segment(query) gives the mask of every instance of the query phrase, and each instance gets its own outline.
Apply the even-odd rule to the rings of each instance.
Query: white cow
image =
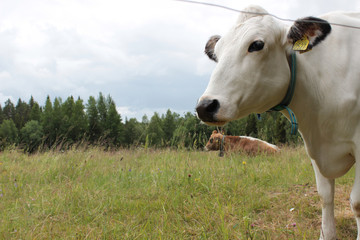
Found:
[[[360,240],[360,100],[360,30],[333,25],[328,23],[346,24],[360,27],[360,13],[337,13],[324,14],[321,19],[311,17],[297,20],[291,27],[269,15],[240,14],[237,22],[224,37],[212,36],[206,46],[205,52],[217,63],[207,88],[199,100],[196,108],[199,119],[210,125],[221,125],[252,113],[262,113],[279,104],[287,93],[291,74],[289,60],[294,43],[304,37],[309,40],[309,44],[303,52],[312,49],[312,51],[301,54],[296,52],[296,83],[293,97],[288,107],[295,113],[301,134],[304,140],[307,152],[311,158],[315,172],[318,191],[322,199],[322,224],[320,239],[336,239],[334,212],[334,187],[335,179],[342,176],[354,165],[356,170],[355,182],[351,194],[351,206],[356,218],[358,230],[357,240]],[[251,6],[244,11],[267,13],[261,7]],[[289,118],[288,111],[283,109],[282,113]]]

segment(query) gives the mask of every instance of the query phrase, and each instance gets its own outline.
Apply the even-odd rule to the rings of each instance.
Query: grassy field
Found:
[[[319,235],[321,214],[320,201],[316,191],[314,176],[310,162],[303,148],[285,148],[279,155],[248,157],[237,154],[229,154],[222,158],[215,153],[179,150],[124,150],[116,152],[106,152],[96,149],[82,151],[52,152],[30,155],[26,155],[16,151],[7,151],[0,153],[0,239],[317,239]],[[356,239],[356,224],[349,206],[349,198],[354,172],[350,171],[347,175],[337,180],[336,201],[336,220],[339,239]]]

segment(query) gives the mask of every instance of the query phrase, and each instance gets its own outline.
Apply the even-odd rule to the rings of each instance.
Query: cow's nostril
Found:
[[[215,115],[217,112],[220,106],[220,104],[218,100],[216,99],[204,99],[199,102],[196,108],[196,109],[198,116],[202,121],[207,122],[215,122]]]
[[[214,99],[215,100],[211,100],[213,101],[206,107],[206,111],[209,112],[213,112],[213,113],[217,112],[218,109],[220,105],[218,100]]]

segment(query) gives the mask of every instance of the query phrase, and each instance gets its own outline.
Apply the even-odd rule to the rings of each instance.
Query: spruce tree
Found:
[[[53,104],[53,111],[51,121],[52,130],[51,135],[51,139],[54,140],[54,143],[57,144],[63,141],[66,136],[68,129],[64,129],[62,126],[64,122],[64,115],[62,109],[62,102],[61,98],[57,97],[56,97]]]
[[[16,104],[15,111],[14,122],[17,128],[20,129],[25,125],[25,123],[29,121],[30,117],[30,109],[29,105],[25,102],[20,99],[22,98],[19,98],[18,101],[17,106]]]
[[[41,121],[41,109],[38,103],[36,102],[35,101],[32,105],[30,112],[30,115],[29,120],[35,120],[39,122]]]
[[[75,102],[73,96],[71,96],[66,99],[66,100],[61,106],[64,116],[66,116],[70,119],[72,116],[74,110]]]
[[[83,140],[84,136],[85,138],[86,131],[88,124],[86,115],[84,110],[85,108],[83,104],[83,100],[79,97],[75,103],[73,110],[73,113],[71,117],[70,121],[72,125],[71,137],[74,141],[78,141]]]
[[[47,97],[43,113],[41,116],[41,125],[43,129],[46,141],[44,142],[50,146],[52,145],[55,140],[54,138],[53,140],[53,133],[52,135],[53,127],[52,125],[53,109],[52,103],[49,95]]]
[[[106,116],[106,123],[104,127],[106,136],[112,144],[112,145],[116,146],[120,146],[123,140],[123,127],[120,114],[117,112],[115,103],[114,102],[111,98],[112,97],[108,96],[107,103],[108,108]]]
[[[86,106],[86,110],[88,122],[88,125],[87,134],[91,143],[94,143],[100,140],[101,130],[98,110],[96,105],[97,105],[95,98],[92,96],[90,96],[88,100],[88,102]]]
[[[15,109],[14,105],[9,98],[5,103],[3,110],[3,113],[4,119],[8,120],[10,119],[14,120],[15,114]]]
[[[62,135],[66,140],[68,142],[72,142],[76,141],[73,133],[74,127],[72,121],[71,122],[74,109],[74,106],[75,104],[73,96],[71,96],[67,98],[63,104],[61,104],[61,109],[62,113],[61,120],[60,131]]]
[[[99,121],[101,129],[102,135],[104,135],[105,135],[104,130],[106,129],[107,119],[107,106],[105,97],[103,96],[101,92],[100,91],[97,101],[97,108],[99,116]],[[103,137],[105,136],[101,136]]]
[[[30,108],[31,109],[32,109],[35,103],[35,101],[33,97],[34,96],[31,96],[28,104]]]

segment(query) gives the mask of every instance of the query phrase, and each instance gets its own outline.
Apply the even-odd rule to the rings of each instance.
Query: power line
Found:
[[[241,13],[257,15],[261,15],[262,16],[266,15],[271,16],[279,20],[289,22],[294,22],[297,20],[282,18],[270,13],[253,12],[240,10],[221,5],[217,4],[209,3],[205,2],[201,2],[190,0],[173,0],[176,1],[183,2],[187,3],[203,5],[220,8],[227,10],[236,12]],[[330,25],[355,29],[360,30],[360,27],[348,25],[344,24],[334,23],[329,22]],[[324,23],[319,21],[313,20],[305,20],[301,19],[300,21],[304,22],[319,23]]]

